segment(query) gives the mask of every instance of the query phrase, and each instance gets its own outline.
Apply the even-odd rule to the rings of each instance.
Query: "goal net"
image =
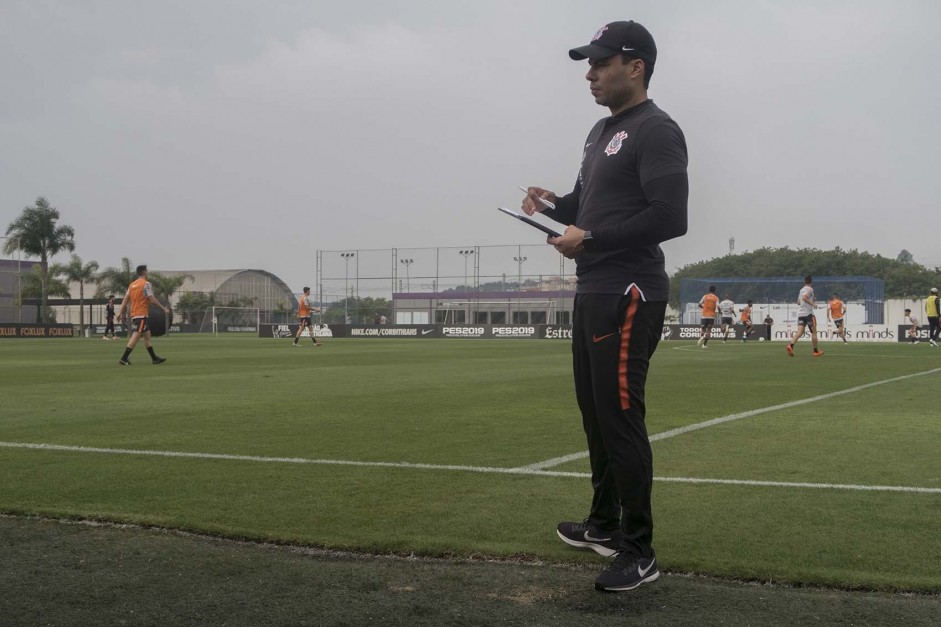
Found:
[[[258,333],[260,324],[260,308],[214,306],[206,310],[199,329],[199,333],[211,332],[215,335],[221,332],[226,333]]]

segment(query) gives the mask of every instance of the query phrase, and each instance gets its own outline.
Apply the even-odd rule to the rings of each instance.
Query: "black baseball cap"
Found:
[[[628,54],[633,57],[641,59],[650,65],[656,64],[657,50],[653,37],[645,27],[635,21],[615,21],[607,24],[597,31],[588,45],[569,50],[569,57],[574,60],[595,59],[602,59],[610,57],[616,54]]]

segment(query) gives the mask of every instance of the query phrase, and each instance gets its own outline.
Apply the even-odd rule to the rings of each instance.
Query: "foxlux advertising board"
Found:
[[[75,337],[74,327],[70,324],[32,324],[10,323],[0,323],[0,338],[48,338],[71,337]]]

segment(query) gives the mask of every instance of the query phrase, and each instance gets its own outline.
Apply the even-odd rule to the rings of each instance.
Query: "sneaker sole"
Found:
[[[609,549],[599,544],[590,542],[577,541],[566,537],[557,530],[557,534],[562,541],[571,546],[578,548],[590,549],[602,556],[606,557],[610,557],[616,554],[617,550],[613,549]]]
[[[633,585],[627,586],[609,586],[607,587],[597,583],[595,583],[595,588],[600,591],[611,592],[620,592],[634,590],[643,584],[656,581],[660,576],[659,570],[643,578]]]

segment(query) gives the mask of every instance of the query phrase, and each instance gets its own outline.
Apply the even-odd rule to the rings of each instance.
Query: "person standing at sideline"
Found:
[[[627,591],[660,577],[654,550],[651,499],[653,480],[652,453],[645,424],[645,384],[650,361],[661,335],[670,287],[660,243],[686,234],[688,192],[686,141],[680,127],[646,95],[658,53],[653,38],[643,26],[630,20],[608,23],[597,31],[588,45],[568,51],[573,60],[588,60],[587,82],[596,103],[609,109],[611,115],[596,123],[585,141],[580,169],[572,192],[561,196],[540,187],[529,187],[521,205],[527,216],[539,211],[567,227],[561,236],[546,239],[565,257],[576,259],[577,290],[574,305],[572,352],[575,390],[589,449],[593,494],[588,516],[581,522],[560,522],[555,532],[564,543],[615,558],[594,580],[597,590]]]
[[[130,366],[129,356],[140,339],[144,337],[144,344],[154,364],[161,364],[167,360],[155,354],[151,341],[151,333],[148,323],[149,308],[151,304],[158,306],[163,310],[165,314],[169,314],[169,309],[161,304],[155,297],[152,285],[147,279],[148,270],[146,265],[139,265],[136,269],[138,278],[130,285],[122,301],[117,317],[117,322],[122,322],[125,318],[125,312],[130,311],[129,339],[123,355],[119,361],[119,365]]]
[[[764,319],[763,322],[765,326],[765,333],[766,341],[772,341],[772,326],[774,321],[769,312]]]
[[[941,334],[941,324],[939,324],[939,312],[941,312],[941,300],[939,297],[938,288],[931,288],[929,296],[926,302],[926,315],[929,326],[929,342],[932,347],[938,347],[939,334]]]
[[[114,295],[109,295],[106,305],[106,328],[105,333],[102,339],[109,340],[115,339],[115,316],[116,314],[114,300]]]
[[[721,327],[723,335],[723,343],[727,342],[729,331],[732,327],[734,323],[734,316],[735,304],[730,298],[728,294],[724,294],[724,298],[719,304]]]
[[[709,292],[702,297],[698,305],[702,311],[701,320],[701,333],[700,338],[697,343],[701,348],[706,348],[711,335],[712,329],[715,323],[719,299],[716,293],[716,286],[712,285],[709,289]]]
[[[912,313],[911,309],[905,309],[904,312],[905,316],[904,319],[907,324],[911,325],[908,332],[912,345],[919,343],[918,336],[918,332],[920,324],[918,318],[914,315]]]
[[[827,314],[828,320],[833,322],[837,330],[837,335],[842,339],[844,343],[847,343],[845,327],[845,314],[846,310],[845,305],[838,294],[833,294],[828,307]]]
[[[794,345],[803,335],[806,329],[810,331],[814,357],[822,356],[823,352],[818,350],[818,337],[815,317],[813,312],[816,305],[814,298],[814,291],[812,285],[812,276],[809,275],[804,278],[804,286],[801,288],[797,302],[798,327],[786,349],[787,354],[792,357],[794,356]]]
[[[299,339],[305,328],[309,329],[309,335],[317,348],[322,345],[314,335],[311,318],[312,313],[320,312],[320,308],[315,308],[311,306],[309,301],[310,287],[303,287],[303,293],[299,300],[298,309],[299,328],[294,337],[293,346],[298,346]]]

